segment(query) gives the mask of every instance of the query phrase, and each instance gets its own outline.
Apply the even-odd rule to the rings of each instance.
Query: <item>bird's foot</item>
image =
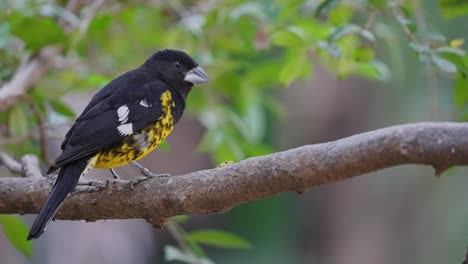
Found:
[[[138,184],[151,178],[156,178],[169,177],[173,175],[167,174],[156,174],[152,172],[140,164],[135,161],[131,161],[131,163],[134,167],[138,169],[143,176],[134,178],[135,179],[130,180],[130,185],[132,189]]]
[[[131,161],[131,163],[136,169],[140,171],[141,174],[147,177],[153,177],[154,174],[146,168],[137,162],[135,161]]]
[[[149,176],[142,176],[134,178],[131,180],[130,181],[130,186],[132,190],[134,189],[136,185],[142,182],[152,178],[156,178],[169,177],[173,175],[167,174],[157,174],[151,173],[151,175]]]
[[[113,177],[113,179],[120,180],[121,178],[120,177],[113,168],[110,168],[110,171]]]
[[[172,175],[168,174],[156,174],[152,172],[137,162],[135,161],[131,161],[131,163],[134,167],[138,169],[142,175],[146,176],[146,178],[151,178],[168,177]],[[143,177],[138,177],[141,178]]]

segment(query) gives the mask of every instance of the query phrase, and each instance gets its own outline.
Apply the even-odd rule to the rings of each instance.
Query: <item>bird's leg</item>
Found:
[[[110,168],[110,171],[113,177],[113,179],[120,180],[121,179],[114,169],[112,168]]]
[[[172,176],[169,174],[156,174],[150,171],[146,168],[140,164],[135,161],[131,161],[130,163],[136,168],[145,176],[149,178],[150,177],[167,177]]]
[[[157,174],[153,173],[143,166],[135,161],[131,161],[130,163],[141,172],[144,176],[142,177],[137,177],[131,180],[131,188],[134,189],[135,185],[139,184],[139,183],[147,180],[150,178],[168,177],[172,175],[168,174]]]

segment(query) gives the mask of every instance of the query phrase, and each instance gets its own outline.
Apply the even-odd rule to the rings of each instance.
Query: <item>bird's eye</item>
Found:
[[[177,60],[174,64],[174,66],[176,69],[181,70],[182,68],[182,64],[178,61]]]

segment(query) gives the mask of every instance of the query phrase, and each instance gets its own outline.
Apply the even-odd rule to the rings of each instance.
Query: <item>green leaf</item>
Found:
[[[58,113],[66,117],[73,118],[75,118],[75,114],[73,110],[67,105],[62,102],[58,99],[54,99],[49,101],[51,105],[57,113]]]
[[[388,3],[387,0],[369,0],[369,4],[379,9],[383,9],[386,8]]]
[[[279,31],[275,33],[272,35],[271,40],[272,44],[279,46],[288,47],[296,47],[304,44],[305,33],[299,27],[295,27],[293,26],[283,30]]]
[[[46,107],[46,99],[40,91],[37,90],[39,89],[33,89],[30,93],[30,95],[36,105],[43,115],[46,115],[47,110]]]
[[[230,12],[230,18],[234,20],[237,20],[243,16],[247,16],[247,15],[251,16],[260,20],[262,20],[266,18],[265,10],[263,9],[262,8],[261,4],[253,2],[248,2],[246,3],[241,5],[237,7],[232,9]]]
[[[200,243],[216,247],[236,249],[246,249],[251,248],[251,244],[246,240],[236,235],[226,231],[206,229],[202,230],[196,230],[186,235],[190,238]]]
[[[468,74],[468,63],[467,65],[468,59],[466,62],[464,56],[460,56],[460,54],[456,52],[445,51],[444,49],[441,51],[437,52],[437,56],[438,55],[451,62],[455,65],[456,65],[458,71],[462,73]]]
[[[9,114],[9,123],[10,133],[13,135],[18,137],[26,135],[29,132],[28,117],[25,107],[23,104],[16,104],[11,110]]]
[[[335,43],[330,43],[327,41],[320,41],[316,44],[318,44],[318,47],[324,50],[331,56],[335,58],[339,58],[342,54],[343,52],[340,46],[339,46]]]
[[[468,77],[463,75],[464,74],[459,74],[459,75],[456,79],[454,85],[454,96],[455,106],[460,109],[461,108],[468,105]]]
[[[62,42],[66,40],[64,31],[60,25],[54,20],[50,18],[38,16],[24,16],[21,14],[16,12],[10,16],[11,30],[12,33],[21,39],[22,39],[28,49],[36,50],[44,46],[49,45],[57,44]]]
[[[339,5],[329,11],[328,15],[329,21],[331,24],[336,26],[338,25],[342,25],[347,24],[350,22],[352,15],[353,17],[353,13],[352,9],[347,6],[343,5]]]
[[[181,223],[186,222],[189,218],[189,216],[185,215],[179,215],[172,217],[171,220],[172,221],[179,223]]]
[[[445,46],[447,47],[440,47],[434,50],[438,53],[451,53],[460,56],[465,56],[466,52],[465,50],[458,48],[451,47]]]
[[[0,215],[0,224],[2,225],[4,233],[7,238],[14,247],[20,252],[27,257],[31,257],[32,253],[32,242],[26,240],[28,232],[28,228],[24,222],[18,216],[10,215]]]
[[[368,40],[372,42],[376,41],[376,39],[373,33],[370,31],[366,29],[361,28],[361,29],[358,33],[363,37]]]
[[[430,50],[430,48],[428,44],[421,44],[413,41],[409,43],[410,48],[411,48],[417,52],[420,53],[429,52]]]
[[[330,35],[328,39],[332,43],[337,41],[347,35],[354,34],[358,34],[370,41],[375,41],[375,37],[372,32],[366,29],[364,29],[357,25],[353,24],[346,24],[335,28],[335,29]]]
[[[185,252],[184,252],[178,248],[170,245],[168,245],[164,247],[164,257],[166,261],[177,261],[190,264],[194,263],[205,264],[214,264],[214,262],[204,257],[202,258],[197,258]]]
[[[369,62],[357,63],[356,68],[357,73],[371,80],[387,81],[390,77],[390,72],[387,66],[383,63],[379,61],[373,61]]]
[[[442,44],[447,43],[447,40],[445,36],[440,33],[436,32],[418,32],[417,35],[418,39],[419,37],[422,42],[429,42],[433,44],[435,43],[439,43]]]
[[[315,16],[320,17],[327,16],[330,11],[330,10],[334,8],[339,1],[340,0],[325,0],[319,5],[315,13]]]
[[[107,30],[108,30],[109,26],[112,25],[113,16],[112,16],[108,14],[99,14],[90,22],[88,30],[90,33],[101,32]]]
[[[396,16],[397,21],[404,27],[408,29],[411,33],[416,33],[417,29],[417,27],[415,23],[411,20],[406,17],[403,13],[397,13]],[[404,11],[407,9],[402,8],[402,6],[399,6],[403,9],[401,10]]]
[[[299,52],[293,51],[287,58],[286,62],[280,72],[278,77],[280,82],[281,83],[286,86],[290,85],[291,83],[301,77],[307,76],[311,71],[311,62],[307,53],[307,49]]]
[[[334,31],[330,34],[329,39],[328,37],[329,42],[335,42],[340,39],[346,35],[355,33],[359,31],[360,29],[360,27],[354,24],[345,24],[334,29]]]
[[[468,2],[465,0],[439,0],[439,4],[443,15],[447,18],[452,18],[460,16],[468,15]]]
[[[187,243],[191,250],[195,253],[197,257],[201,258],[206,257],[206,254],[199,244],[194,240],[187,236],[185,232],[183,233],[184,237]]]
[[[457,70],[457,66],[452,62],[438,55],[434,54],[433,54],[431,58],[435,65],[442,71],[448,73],[455,73]]]

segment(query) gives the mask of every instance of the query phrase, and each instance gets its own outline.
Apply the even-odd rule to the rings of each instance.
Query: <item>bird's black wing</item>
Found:
[[[153,81],[145,84],[141,87],[121,87],[113,90],[111,94],[95,104],[91,107],[87,107],[86,111],[78,118],[71,131],[68,133],[62,154],[56,160],[53,165],[49,170],[51,172],[65,164],[69,163],[84,157],[92,155],[103,149],[119,142],[125,137],[138,132],[148,125],[157,121],[162,116],[161,94],[170,89],[167,85],[160,81]],[[119,116],[119,108],[125,105],[128,109],[126,116]],[[119,129],[119,126],[126,125],[130,126],[131,123],[131,133],[127,130]]]
[[[85,119],[89,119],[96,115],[101,113],[107,110],[113,106],[108,102],[110,102],[109,97],[116,94],[122,94],[122,89],[132,90],[134,87],[136,91],[136,96],[140,95],[142,94],[138,94],[137,88],[146,84],[147,80],[146,74],[138,69],[134,69],[123,74],[119,76],[110,82],[106,85],[93,96],[91,100],[85,108],[67,133],[64,140],[61,145],[61,149],[64,150],[68,143],[68,141],[71,137],[75,128],[76,123]],[[93,109],[93,111],[89,110]]]

